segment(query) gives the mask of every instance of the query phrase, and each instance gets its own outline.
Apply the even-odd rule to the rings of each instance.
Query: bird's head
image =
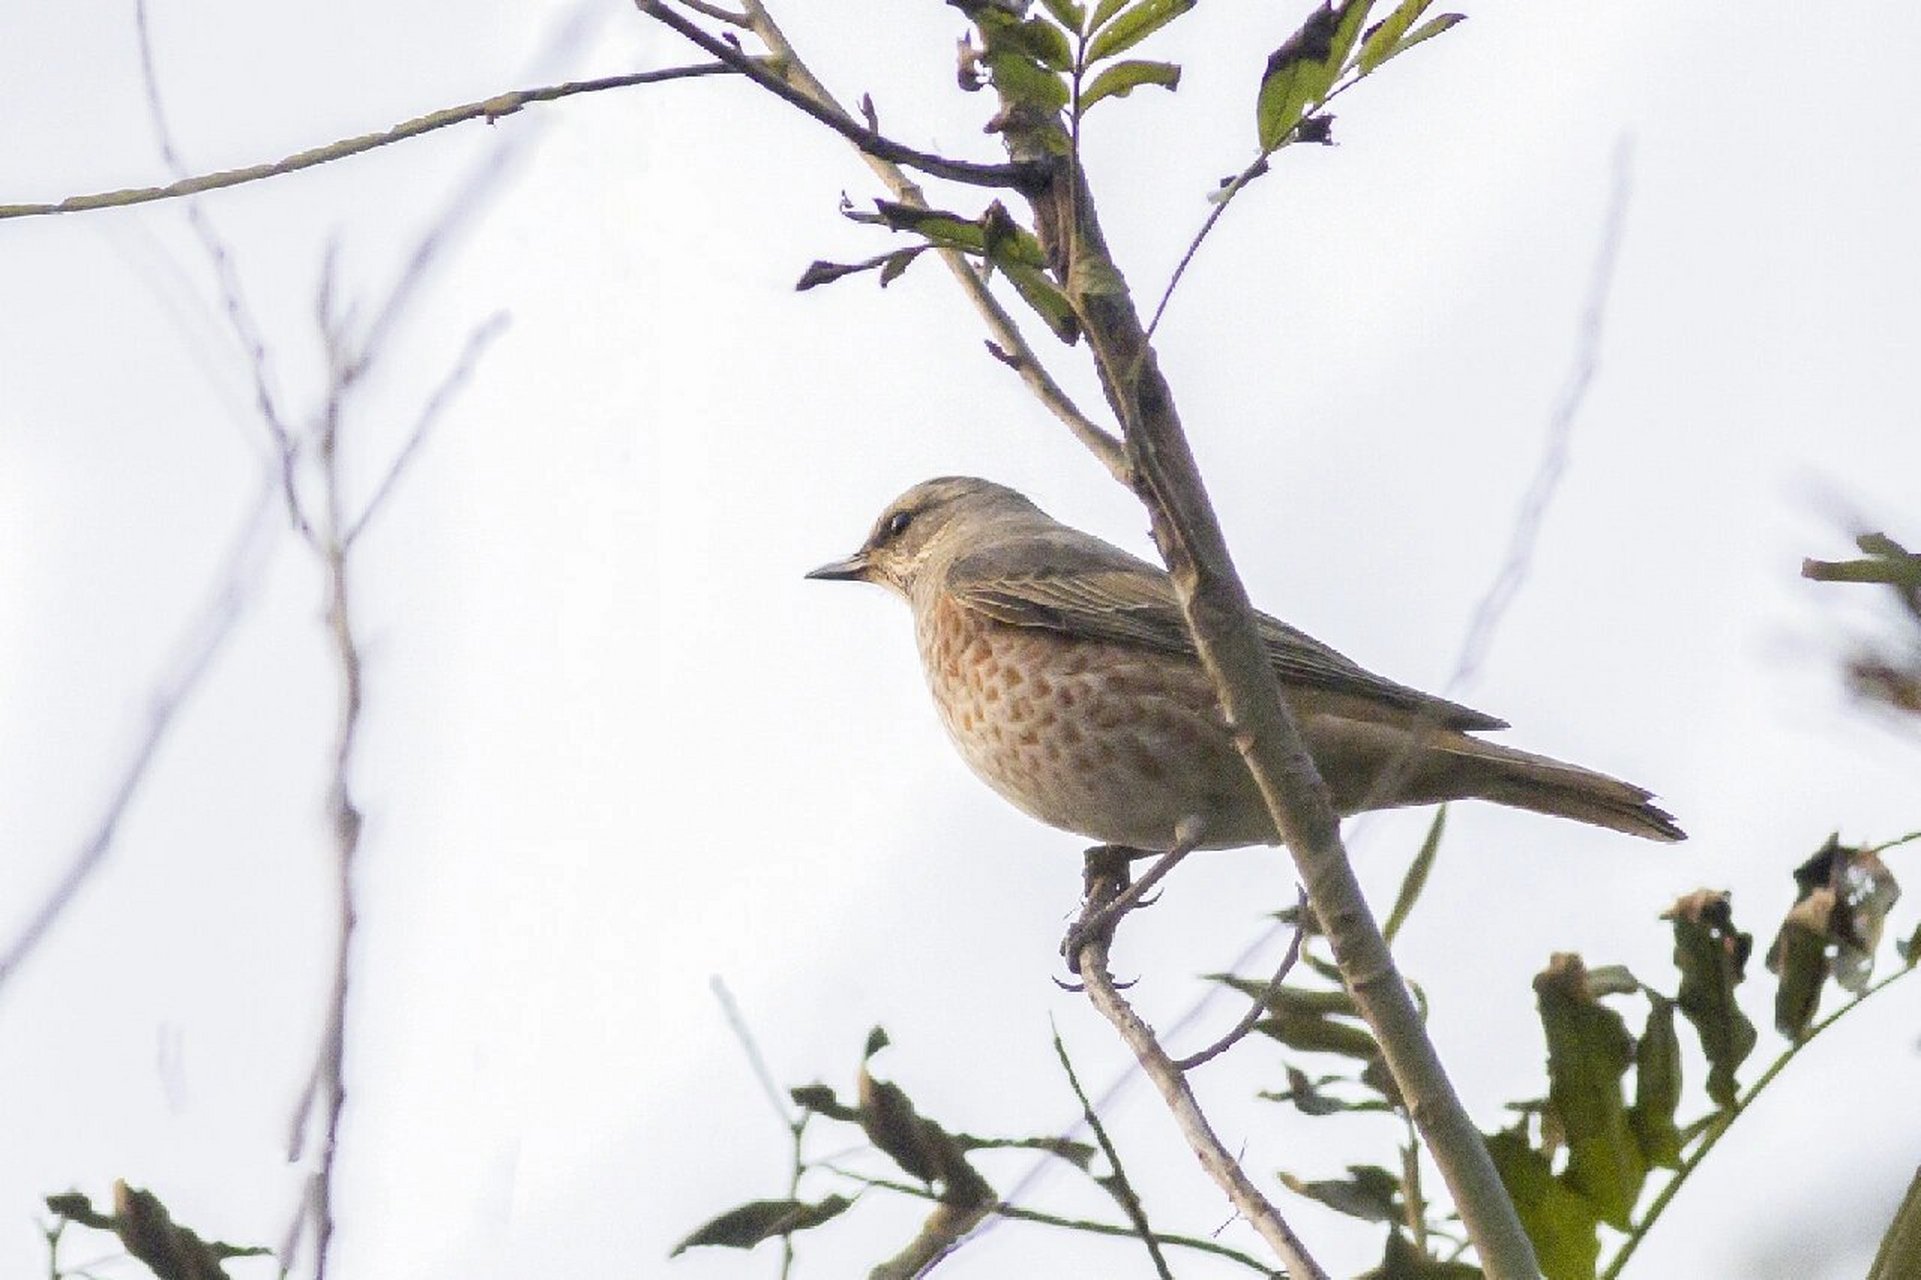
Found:
[[[943,562],[1002,520],[1046,519],[1026,497],[1005,486],[973,477],[941,477],[920,483],[896,498],[879,516],[863,544],[851,555],[818,567],[804,576],[811,579],[864,581],[882,585],[906,597],[923,569],[931,563]]]

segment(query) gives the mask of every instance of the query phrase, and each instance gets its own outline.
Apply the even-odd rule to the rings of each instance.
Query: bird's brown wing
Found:
[[[962,557],[949,567],[945,584],[963,604],[1003,623],[1141,647],[1193,657],[1195,649],[1166,572],[1091,536],[1064,529],[1060,535],[1027,536],[1017,543],[989,547]],[[1460,731],[1507,728],[1498,718],[1377,676],[1305,633],[1257,610],[1257,624],[1274,672],[1283,683],[1331,691],[1432,718],[1435,724]]]

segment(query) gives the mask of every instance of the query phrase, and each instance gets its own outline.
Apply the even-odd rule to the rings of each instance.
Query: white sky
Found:
[[[1126,1060],[1102,1022],[1051,981],[1080,847],[1002,806],[948,752],[922,692],[903,609],[877,591],[802,582],[802,571],[851,548],[886,499],[929,474],[979,473],[1022,487],[1056,515],[1145,553],[1144,517],[998,364],[940,269],[793,294],[809,259],[862,257],[894,243],[837,217],[836,199],[880,194],[845,146],[739,83],[708,81],[601,94],[207,198],[296,405],[318,385],[311,299],[326,245],[339,244],[347,292],[370,301],[470,167],[503,143],[515,154],[349,428],[359,473],[372,476],[475,324],[499,309],[513,318],[356,563],[370,690],[358,790],[367,817],[338,1276],[769,1275],[768,1258],[665,1250],[711,1212],[785,1187],[784,1144],[706,986],[727,978],[782,1082],[848,1086],[869,1025],[897,1041],[877,1065],[950,1127],[1008,1135],[1056,1129],[1076,1113],[1048,1044],[1054,1018],[1091,1083]],[[1163,359],[1254,598],[1386,675],[1438,687],[1497,565],[1570,358],[1618,138],[1634,139],[1634,197],[1597,380],[1528,582],[1464,698],[1514,722],[1511,740],[1654,786],[1694,837],[1672,849],[1487,807],[1463,806],[1401,955],[1433,1001],[1435,1034],[1481,1122],[1542,1086],[1529,977],[1558,949],[1671,983],[1661,907],[1693,886],[1725,887],[1765,948],[1797,862],[1830,832],[1877,841],[1921,826],[1914,743],[1848,706],[1835,667],[1875,614],[1865,593],[1800,582],[1801,556],[1845,554],[1853,514],[1911,540],[1920,456],[1920,92],[1911,73],[1921,9],[1883,5],[1843,24],[1791,7],[1493,4],[1341,103],[1337,148],[1290,153],[1223,221],[1163,327]],[[35,1272],[39,1195],[129,1178],[207,1234],[274,1243],[296,1194],[282,1133],[319,1033],[333,907],[322,809],[332,698],[314,566],[284,540],[261,593],[145,785],[106,870],[0,1002],[0,1270]],[[94,819],[251,494],[259,442],[243,373],[177,205],[0,224],[0,821],[11,865],[0,938],[42,893]],[[154,47],[179,148],[194,170],[250,163],[512,87],[698,59],[617,4],[559,43],[564,5],[261,4],[155,2]],[[1916,989],[1899,988],[1813,1049],[1725,1143],[1636,1262],[1638,1276],[1856,1276],[1921,1147]],[[1258,68],[1301,9],[1215,0],[1172,29],[1158,52],[1188,66],[1178,96],[1143,91],[1096,113],[1088,149],[1111,238],[1139,291],[1156,291],[1206,208],[1201,195],[1248,157]],[[0,202],[164,181],[142,100],[130,4],[17,0],[0,13]],[[776,8],[822,77],[908,143],[995,159],[951,73],[953,9],[870,1]],[[1278,854],[1248,850],[1192,863],[1118,948],[1148,1018],[1171,1023],[1294,892]],[[1204,1098],[1259,1180],[1388,1157],[1391,1129],[1341,1131],[1251,1098],[1280,1068],[1256,1047],[1202,1077]],[[1206,1232],[1226,1215],[1143,1090],[1114,1121],[1158,1226]],[[1007,1225],[942,1268],[957,1278],[1143,1272],[1137,1244],[1086,1245]],[[803,1243],[804,1275],[852,1275],[907,1238],[913,1210],[875,1199]],[[1354,842],[1368,884],[1389,893],[1426,815],[1370,820]],[[1305,1206],[1292,1216],[1325,1262],[1358,1271],[1374,1239]],[[1040,1203],[1098,1212],[1098,1194],[1058,1177]],[[1055,353],[1086,405],[1098,404],[1075,351]],[[1765,1025],[1770,986],[1757,961],[1749,1010]]]

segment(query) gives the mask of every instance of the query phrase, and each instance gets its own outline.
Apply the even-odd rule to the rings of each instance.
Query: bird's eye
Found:
[[[893,513],[888,519],[884,527],[885,538],[891,539],[898,538],[908,527],[912,519],[912,511],[901,510]]]

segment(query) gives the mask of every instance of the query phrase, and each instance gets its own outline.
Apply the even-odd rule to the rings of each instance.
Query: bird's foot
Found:
[[[1199,830],[1189,831],[1187,823],[1182,825],[1175,847],[1161,856],[1138,881],[1131,881],[1130,862],[1145,851],[1112,845],[1097,846],[1086,851],[1084,866],[1084,898],[1082,911],[1063,941],[1061,949],[1071,973],[1080,974],[1083,952],[1091,944],[1100,943],[1103,953],[1121,916],[1144,903],[1147,893],[1198,845]]]

